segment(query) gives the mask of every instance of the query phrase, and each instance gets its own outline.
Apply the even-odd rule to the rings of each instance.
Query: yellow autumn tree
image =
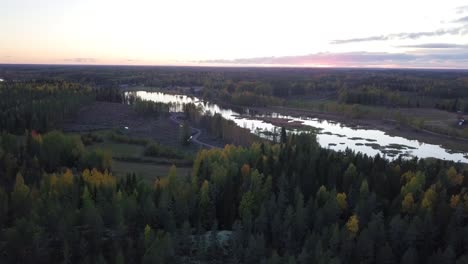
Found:
[[[358,218],[354,213],[349,219],[346,224],[346,227],[347,229],[353,236],[357,234],[359,230],[359,220]]]
[[[90,171],[87,169],[84,170],[82,175],[85,182],[91,186],[94,187],[106,186],[107,187],[115,187],[116,183],[116,179],[106,170],[103,173],[94,168]]]
[[[452,195],[450,201],[450,207],[452,208],[456,208],[460,202],[460,195],[456,194],[458,195]]]
[[[402,202],[402,211],[408,213],[412,213],[414,210],[415,205],[414,204],[414,199],[412,193],[407,193]]]
[[[425,191],[424,196],[422,202],[422,207],[428,209],[432,209],[437,200],[437,194],[435,190],[435,185],[433,185]]]
[[[244,179],[246,177],[250,174],[250,166],[248,164],[244,164],[241,169],[241,173]]]
[[[448,169],[446,174],[449,181],[452,186],[457,186],[462,184],[464,179],[464,177],[463,175],[458,173],[456,169],[453,166]]]
[[[425,175],[422,173],[418,171],[417,173],[413,173],[409,172],[405,173],[402,181],[406,183],[401,187],[401,194],[404,198],[409,192],[417,197],[422,193],[424,185],[425,185]]]
[[[61,178],[62,182],[65,186],[71,186],[73,183],[73,175],[70,169],[66,169],[66,170],[62,176]]]
[[[153,186],[155,187],[153,188],[165,188],[168,184],[168,178],[166,177],[163,178],[157,177],[154,182]]]
[[[342,192],[344,193],[338,193],[336,197],[337,202],[341,210],[346,210],[348,206],[347,201],[347,197],[346,193]]]

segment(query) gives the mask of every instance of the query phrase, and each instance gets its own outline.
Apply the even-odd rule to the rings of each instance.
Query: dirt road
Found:
[[[199,145],[209,148],[218,148],[218,147],[201,141],[198,139],[202,132],[200,129],[194,127],[190,127],[191,131],[192,130],[192,134],[189,140]],[[183,117],[185,115],[182,113],[171,113],[170,120],[174,122],[180,126],[182,125],[182,121],[179,120],[179,117]],[[194,130],[195,132],[194,134],[193,132]]]

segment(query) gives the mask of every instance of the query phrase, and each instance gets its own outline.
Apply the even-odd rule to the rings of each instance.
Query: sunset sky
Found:
[[[389,1],[367,0],[358,1],[318,0],[259,1],[253,0],[224,1],[220,0],[177,0],[165,1],[135,0],[129,1],[109,0],[0,0],[0,63],[83,64],[174,65],[297,66],[458,68],[468,68],[468,0],[397,0]]]

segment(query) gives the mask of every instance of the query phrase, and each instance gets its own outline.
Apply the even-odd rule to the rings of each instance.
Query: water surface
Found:
[[[183,105],[193,103],[201,108],[204,114],[210,114],[219,113],[226,119],[234,121],[237,125],[251,130],[251,132],[267,138],[275,129],[278,133],[279,128],[264,120],[258,120],[266,117],[285,118],[290,119],[290,122],[296,121],[300,121],[306,126],[317,129],[317,141],[323,147],[332,149],[338,151],[344,151],[346,148],[372,156],[379,154],[384,156],[389,159],[393,159],[401,155],[405,157],[435,158],[467,163],[466,153],[452,153],[450,150],[438,145],[424,143],[417,140],[411,140],[403,137],[395,136],[391,136],[380,130],[349,127],[340,123],[316,118],[284,116],[277,113],[273,113],[266,115],[261,115],[253,113],[247,109],[232,109],[218,106],[219,105],[203,101],[196,97],[191,97],[184,95],[177,95],[154,92],[138,91],[136,92],[129,92],[143,99],[157,102],[172,103],[171,111],[175,112],[179,112],[183,111]]]

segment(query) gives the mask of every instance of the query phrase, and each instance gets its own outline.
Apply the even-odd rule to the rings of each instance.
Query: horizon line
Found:
[[[198,64],[194,65],[174,64],[89,64],[45,63],[4,63],[0,62],[0,66],[71,66],[89,66],[106,67],[104,66],[113,67],[169,67],[202,68],[239,68],[276,69],[345,69],[360,69],[389,70],[441,70],[464,71],[468,71],[468,67],[464,68],[438,67],[407,67],[371,66],[368,67],[364,66],[327,66],[321,65],[317,66],[309,65],[294,65],[262,64],[246,64],[242,65],[238,64],[224,64],[208,65]]]

